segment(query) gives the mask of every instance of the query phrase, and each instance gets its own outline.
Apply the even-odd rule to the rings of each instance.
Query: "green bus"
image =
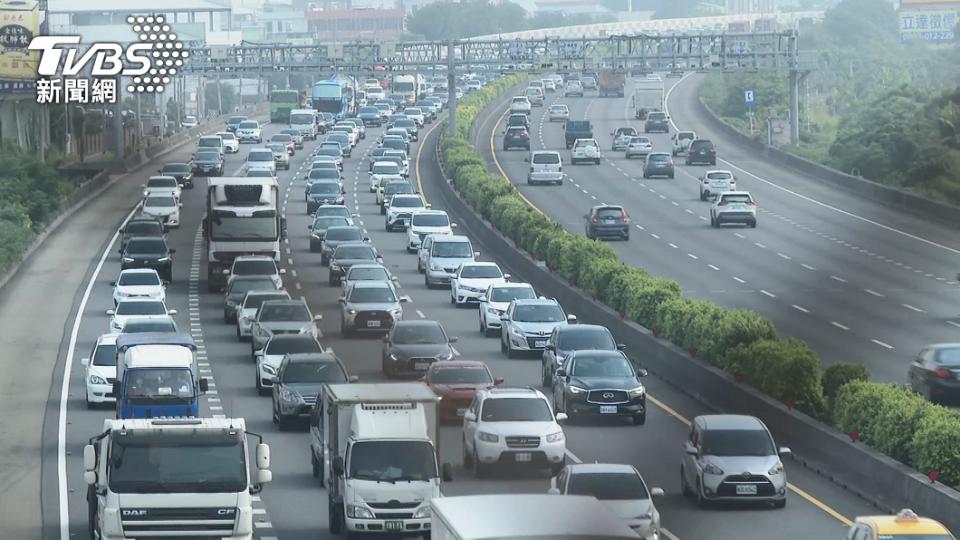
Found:
[[[271,91],[270,98],[270,122],[286,124],[289,122],[289,115],[291,110],[301,108],[301,97],[299,92],[295,90],[283,89],[284,90],[276,89]]]

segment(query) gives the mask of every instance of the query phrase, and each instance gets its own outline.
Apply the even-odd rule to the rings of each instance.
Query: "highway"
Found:
[[[679,462],[690,419],[708,410],[651,376],[646,381],[653,402],[646,425],[574,425],[565,427],[571,460],[627,462],[637,466],[650,486],[664,487],[667,496],[657,501],[669,539],[766,539],[774,530],[780,539],[840,538],[850,517],[875,511],[862,501],[816,475],[787,461],[791,489],[786,510],[774,510],[764,507],[698,509],[679,494]],[[198,341],[204,375],[214,380],[204,406],[204,414],[244,417],[250,430],[265,435],[272,447],[274,482],[266,486],[257,503],[257,531],[259,539],[327,538],[326,494],[310,474],[307,431],[280,432],[270,420],[270,400],[256,395],[249,344],[236,341],[234,327],[223,324],[221,295],[207,294],[201,280],[206,273],[199,227],[204,201],[204,189],[184,190],[181,227],[168,235],[175,250],[174,281],[168,289],[168,307],[178,310],[177,323]],[[80,361],[107,327],[112,280],[119,270],[118,250],[111,243],[116,227],[131,211],[138,195],[133,178],[120,189],[104,193],[103,205],[83,209],[69,221],[98,218],[102,225],[90,231],[97,249],[75,256],[74,264],[87,270],[73,297],[73,310],[80,309],[80,318],[66,327],[60,351],[70,362],[62,439],[57,434],[56,414],[48,414],[44,423],[43,480],[40,498],[47,535],[59,528],[58,509],[62,497],[70,511],[64,524],[69,534],[86,537],[86,488],[81,479],[80,451],[88,438],[100,432],[104,418],[113,416],[112,409],[86,410]],[[362,223],[413,303],[405,304],[404,317],[442,320],[449,334],[461,337],[455,347],[462,358],[484,361],[510,385],[539,385],[539,358],[508,360],[499,352],[496,340],[479,336],[476,309],[454,309],[447,290],[426,290],[412,254],[405,253],[403,233],[386,233],[373,194],[368,192],[365,155],[379,130],[368,129],[367,139],[361,142],[344,169],[349,205],[358,209]],[[292,295],[305,297],[314,313],[322,313],[323,345],[330,346],[361,381],[380,381],[380,340],[371,338],[344,340],[339,334],[338,289],[327,286],[327,270],[308,249],[308,221],[302,196],[302,171],[313,142],[291,159],[291,171],[280,171],[281,192],[289,194],[282,209],[288,220],[288,251],[284,253],[285,283]],[[548,487],[547,473],[522,475],[507,473],[476,481],[462,466],[459,427],[443,427],[440,444],[442,461],[454,464],[455,481],[444,485],[445,494],[544,492]],[[421,131],[422,141],[412,148],[412,180],[419,181],[434,208],[444,208],[435,148],[440,129],[434,124]],[[640,192],[608,162],[599,168],[602,173],[580,183],[592,194],[623,202],[629,192]],[[676,262],[673,249],[635,234],[633,242],[643,242],[651,256],[636,259],[658,274],[657,264]],[[612,99],[594,103],[590,117],[613,128],[624,102]],[[667,205],[655,205],[671,211],[641,219],[639,206],[631,215],[643,226],[685,224]],[[551,212],[559,209],[536,197],[562,190],[576,204],[570,186],[532,190],[527,193]],[[62,403],[57,378],[63,375],[62,365],[54,375],[47,410],[55,413]],[[675,264],[682,274],[672,274],[690,289],[698,269]],[[243,146],[240,154],[227,156],[227,174],[238,170],[249,146]],[[544,126],[545,142],[557,147],[559,126]],[[502,159],[508,170],[514,171],[523,164],[521,152]],[[681,243],[706,259],[713,252],[687,239]],[[185,147],[164,158],[168,161],[185,160],[192,150]],[[616,181],[626,186],[617,199],[599,190],[612,188]],[[570,102],[583,116],[591,98]],[[568,216],[580,216],[589,202],[570,207]],[[480,244],[481,260],[497,260],[496,255]],[[140,171],[141,179],[160,166],[159,162]],[[766,217],[757,231],[764,232],[775,221]],[[563,223],[575,231],[578,219],[567,217]],[[698,235],[695,216],[686,235]],[[265,139],[280,128],[267,125]],[[688,198],[677,183],[675,196]],[[597,170],[584,167],[584,176]],[[715,233],[702,225],[703,234]]]
[[[842,361],[866,364],[874,380],[905,383],[909,361],[926,343],[955,341],[960,322],[955,262],[960,248],[949,228],[895,212],[774,165],[727,142],[696,115],[697,88],[702,75],[689,75],[681,79],[664,79],[673,129],[695,130],[700,138],[710,138],[719,146],[717,167],[685,166],[682,157],[675,158],[676,179],[642,179],[642,160],[625,160],[623,153],[610,151],[611,132],[624,125],[643,129],[628,103],[633,83],[628,78],[626,98],[563,97],[561,92],[550,94],[544,107],[536,107],[531,118],[532,148],[559,150],[568,164],[569,152],[564,149],[562,125],[544,120],[544,112],[552,102],[568,104],[571,119],[590,119],[604,155],[601,165],[564,165],[567,181],[563,186],[526,186],[525,151],[502,151],[503,116],[488,119],[476,138],[491,165],[500,168],[532,203],[573,232],[583,233],[583,216],[592,204],[623,204],[635,223],[630,242],[611,242],[624,260],[656,275],[678,280],[687,296],[708,299],[725,306],[753,309],[773,321],[782,334],[803,338],[827,363]],[[709,227],[709,203],[699,201],[697,178],[710,168],[729,169],[737,176],[738,189],[750,191],[760,207],[757,229],[726,226],[718,230]],[[670,135],[651,134],[655,151],[671,151]]]

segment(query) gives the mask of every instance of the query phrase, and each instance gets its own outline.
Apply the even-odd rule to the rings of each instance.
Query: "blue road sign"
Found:
[[[755,102],[755,94],[753,88],[745,88],[743,91],[743,96],[745,105],[749,108],[753,106]]]

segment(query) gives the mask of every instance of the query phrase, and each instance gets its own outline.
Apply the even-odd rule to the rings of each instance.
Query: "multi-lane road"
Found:
[[[864,200],[797,173],[783,169],[726,141],[696,114],[700,75],[689,75],[683,79],[666,79],[667,103],[674,129],[692,130],[718,144],[717,167],[685,166],[679,156],[675,179],[642,179],[642,160],[625,160],[623,153],[610,151],[611,132],[622,125],[643,128],[628,105],[633,82],[628,80],[626,98],[564,98],[561,93],[549,94],[545,106],[536,108],[531,119],[531,148],[560,150],[565,157],[562,125],[545,120],[545,111],[552,102],[568,104],[571,119],[590,119],[605,156],[600,165],[566,165],[567,182],[562,186],[526,186],[525,151],[502,152],[502,117],[492,117],[477,134],[477,142],[492,165],[500,168],[532,203],[573,232],[583,233],[582,216],[591,205],[601,203],[622,204],[633,219],[635,229],[629,242],[612,242],[625,261],[679,282],[687,296],[709,299],[725,306],[754,309],[774,322],[781,333],[805,340],[827,362],[860,362],[867,366],[875,380],[905,383],[910,359],[927,343],[955,341],[960,330],[960,295],[956,280],[960,247],[952,230]],[[760,206],[757,229],[726,227],[719,230],[709,227],[709,203],[699,201],[697,179],[707,168],[728,169],[736,175],[738,188],[750,191]],[[651,134],[655,151],[671,151],[670,135]]]

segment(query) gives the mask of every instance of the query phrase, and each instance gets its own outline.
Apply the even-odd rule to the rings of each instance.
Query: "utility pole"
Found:
[[[801,76],[798,64],[797,41],[797,36],[795,31],[788,39],[789,63],[789,110],[790,136],[791,144],[799,144],[799,85]]]
[[[218,113],[222,115],[223,113],[222,89],[220,71],[218,66],[217,74],[217,78],[216,82],[217,86]]]
[[[452,39],[447,42],[448,101],[449,105],[448,120],[448,134],[452,137],[457,136],[456,113],[457,109],[456,94],[456,80],[454,50],[454,42]]]

